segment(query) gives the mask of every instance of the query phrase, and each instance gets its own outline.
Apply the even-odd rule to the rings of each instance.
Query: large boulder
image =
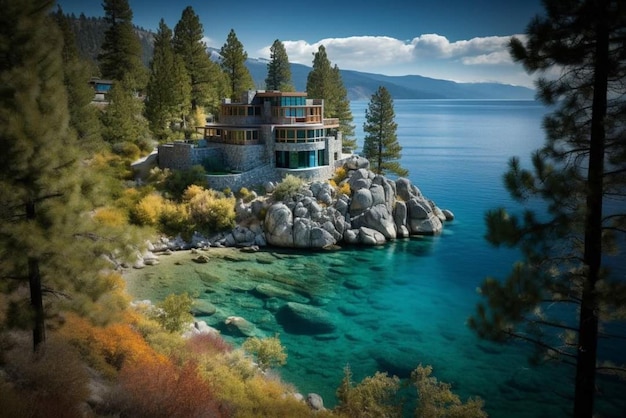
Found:
[[[256,330],[255,326],[244,318],[237,316],[228,316],[224,322],[228,331],[235,335],[242,336],[250,337],[255,335]]]
[[[373,199],[372,194],[368,188],[362,188],[354,192],[352,196],[352,200],[350,206],[350,214],[354,216],[362,213],[367,210],[371,207],[373,203]]]
[[[365,245],[380,245],[386,242],[385,236],[379,232],[373,229],[364,227],[359,228],[358,243]]]
[[[352,226],[356,228],[367,227],[379,232],[384,236],[386,240],[392,240],[396,238],[396,226],[394,222],[392,214],[387,209],[386,204],[382,203],[373,206],[363,214],[361,216],[352,219]]]
[[[268,208],[265,219],[265,238],[268,244],[283,247],[293,247],[294,243],[293,230],[293,216],[289,207],[282,203],[276,203]]]

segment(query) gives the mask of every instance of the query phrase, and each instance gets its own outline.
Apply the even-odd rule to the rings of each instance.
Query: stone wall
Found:
[[[192,146],[194,145],[178,141],[173,143],[158,145],[158,166],[162,169],[166,168],[178,170],[182,170],[189,169],[192,165],[191,160]]]
[[[281,180],[281,175],[275,168],[268,164],[267,164],[245,172],[236,174],[218,175],[206,175],[207,186],[215,190],[222,190],[229,188],[233,191],[237,191],[242,187],[253,187],[257,185],[262,185],[267,182],[270,181],[276,182]]]
[[[224,166],[231,170],[242,171],[248,171],[268,163],[269,161],[265,144],[253,145],[242,145],[220,144],[224,158]]]

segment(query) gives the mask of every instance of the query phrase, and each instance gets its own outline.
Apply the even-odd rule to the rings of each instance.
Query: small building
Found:
[[[210,187],[217,189],[243,187],[281,179],[287,174],[292,174],[310,181],[331,179],[335,170],[347,156],[342,156],[342,141],[338,118],[324,118],[324,101],[320,99],[308,99],[305,92],[257,91],[246,91],[238,102],[224,98],[216,121],[197,128],[203,139],[176,142],[159,146],[158,157],[159,168],[186,169],[201,163],[209,174],[207,179]]]
[[[104,102],[108,101],[107,96],[111,89],[113,85],[113,80],[107,80],[96,78],[92,78],[89,83],[94,90],[94,102]]]

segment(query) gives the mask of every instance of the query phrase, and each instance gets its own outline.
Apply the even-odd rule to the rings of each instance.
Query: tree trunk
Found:
[[[587,189],[584,246],[584,263],[587,270],[583,290],[579,321],[579,331],[578,354],[575,385],[574,418],[591,418],[593,414],[595,387],[598,329],[596,284],[599,279],[602,253],[602,209],[605,139],[604,125],[607,109],[608,60],[609,52],[609,34],[606,15],[608,7],[606,1],[601,1],[597,11],[596,49],[594,59],[594,82],[589,159],[587,178]]]
[[[28,272],[30,295],[30,301],[34,316],[33,321],[33,348],[36,352],[38,348],[45,340],[45,322],[42,291],[41,278],[39,267],[39,259],[32,257],[28,257]],[[35,204],[32,200],[26,203],[26,213],[28,221],[34,221],[36,217]]]

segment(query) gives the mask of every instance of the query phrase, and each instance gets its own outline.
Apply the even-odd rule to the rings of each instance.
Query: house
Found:
[[[113,85],[113,80],[107,80],[96,78],[91,78],[89,83],[94,90],[94,97],[93,102],[107,102],[107,96],[111,89]]]
[[[202,164],[209,174],[207,180],[210,187],[220,190],[228,187],[234,190],[241,187],[264,183],[268,181],[279,181],[287,174],[293,174],[309,181],[329,179],[348,155],[342,155],[342,141],[338,118],[324,118],[324,101],[320,99],[308,99],[305,92],[260,91],[244,92],[239,101],[224,98],[216,121],[197,128],[203,139],[176,142],[158,146],[158,163],[160,168],[187,169],[196,164]]]

